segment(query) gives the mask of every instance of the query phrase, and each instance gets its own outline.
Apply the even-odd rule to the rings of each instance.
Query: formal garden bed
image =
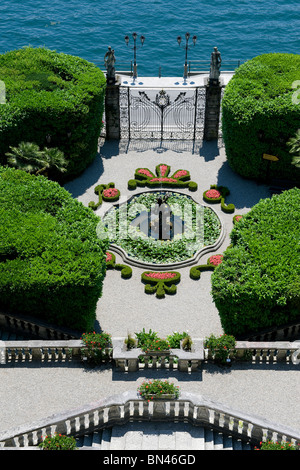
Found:
[[[150,294],[154,294],[155,292],[157,298],[164,298],[166,294],[170,295],[174,295],[177,291],[176,283],[177,284],[180,282],[181,276],[179,272],[158,272],[148,271],[141,274],[142,282],[145,283],[145,293]]]
[[[133,190],[137,188],[137,186],[142,187],[156,188],[157,187],[183,188],[187,188],[191,191],[195,191],[199,188],[196,182],[190,181],[190,174],[188,170],[180,169],[176,170],[173,174],[170,174],[171,170],[171,166],[164,163],[161,163],[155,167],[155,172],[153,172],[147,168],[140,168],[136,169],[135,174],[135,179],[129,180],[128,183],[128,189]]]
[[[235,207],[233,203],[226,205],[225,203],[225,199],[228,195],[229,197],[230,192],[228,188],[224,186],[212,185],[210,185],[210,189],[204,191],[203,196],[203,198],[205,202],[215,204],[220,203],[222,211],[226,213],[232,213],[235,211]]]
[[[128,200],[126,204],[113,206],[103,217],[103,223],[107,227],[109,240],[112,245],[121,248],[126,254],[129,260],[136,260],[145,263],[151,263],[159,265],[166,265],[190,259],[202,249],[213,245],[219,240],[222,230],[220,219],[212,208],[202,206],[194,201],[190,196],[176,192],[154,191],[149,191],[134,196]],[[139,224],[134,222],[141,214],[147,222],[147,217],[151,216],[159,198],[168,194],[168,203],[179,226],[178,233],[171,239],[161,240],[152,236],[141,230]],[[180,230],[181,222],[184,229]]]

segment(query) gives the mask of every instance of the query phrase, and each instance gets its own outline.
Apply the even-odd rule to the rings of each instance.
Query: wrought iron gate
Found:
[[[182,89],[175,88],[163,89],[146,89],[122,86],[120,89],[120,124],[121,138],[130,139],[149,139],[170,140],[174,139],[187,140],[194,140],[202,138],[204,126],[205,102],[205,87],[198,87]]]

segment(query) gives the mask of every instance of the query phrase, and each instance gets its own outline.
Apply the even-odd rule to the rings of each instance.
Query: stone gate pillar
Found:
[[[120,84],[116,81],[114,84],[107,83],[105,99],[105,113],[106,135],[106,140],[120,140],[120,118],[119,95],[119,90]]]
[[[216,46],[211,56],[211,65],[209,78],[207,78],[205,83],[206,89],[205,121],[204,122],[204,140],[213,140],[218,139],[219,129],[220,111],[221,101],[222,83],[220,77],[221,55]]]
[[[106,84],[105,107],[106,140],[120,140],[120,120],[119,97],[119,88],[120,84],[116,75],[115,66],[116,61],[114,51],[109,45],[108,49],[104,57],[104,61],[105,67],[107,71],[106,78],[107,86]]]

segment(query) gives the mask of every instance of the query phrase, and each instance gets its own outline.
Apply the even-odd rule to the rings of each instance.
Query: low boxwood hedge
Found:
[[[45,322],[80,330],[88,330],[94,323],[97,302],[102,292],[102,286],[106,270],[105,253],[108,246],[107,241],[98,239],[96,232],[99,219],[90,209],[85,207],[57,183],[49,180],[43,176],[32,176],[20,170],[0,167],[0,308],[10,312],[33,316]]]
[[[0,163],[5,164],[7,160],[6,154],[9,150],[9,146],[16,146],[22,141],[33,142],[42,148],[46,146],[60,148],[68,162],[68,166],[64,178],[71,179],[81,173],[91,162],[97,154],[99,137],[102,125],[106,81],[103,72],[95,65],[81,58],[42,48],[27,47],[22,49],[8,52],[0,55],[0,78],[5,83],[6,103],[0,106]],[[46,138],[47,134],[51,136],[50,144]],[[53,174],[53,178],[61,176]]]
[[[300,317],[300,274],[299,270],[300,254],[299,236],[300,216],[299,210],[300,204],[300,189],[295,188],[278,195],[274,195],[269,199],[262,200],[257,204],[235,224],[230,236],[231,244],[223,254],[223,262],[212,272],[212,296],[219,313],[224,331],[237,337],[264,329],[270,328],[299,321]]]
[[[295,91],[293,84],[299,80],[300,68],[300,54],[271,53],[258,56],[246,62],[239,67],[226,87],[222,103],[222,129],[227,159],[232,169],[244,177],[264,181],[270,178],[284,178],[296,181],[300,179],[300,170],[291,164],[292,158],[287,145],[288,140],[294,135],[299,127],[300,117],[300,106],[293,98]],[[278,156],[278,161],[271,162],[263,159],[263,154]]]

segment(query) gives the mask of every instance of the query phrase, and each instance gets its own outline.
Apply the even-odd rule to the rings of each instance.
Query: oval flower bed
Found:
[[[89,202],[88,206],[93,210],[97,210],[102,204],[103,200],[107,202],[115,202],[119,199],[120,195],[120,191],[116,188],[115,187],[115,183],[111,182],[112,183],[97,185],[94,190],[95,194],[99,195],[98,196],[98,202],[96,203],[93,201]]]
[[[204,193],[206,197],[207,198],[214,201],[219,202],[221,197],[221,193],[218,191],[214,189],[210,189],[210,190],[205,191],[205,193]]]
[[[223,255],[214,255],[209,258],[208,263],[214,266],[218,266],[220,263],[221,265],[221,263],[223,259]]]
[[[159,379],[155,380],[144,381],[138,388],[138,392],[141,397],[148,400],[149,403],[150,400],[163,399],[177,399],[179,396],[179,387],[172,383],[167,380],[162,380]]]
[[[224,186],[212,185],[209,187],[211,188],[203,192],[203,198],[206,202],[215,204],[216,203],[221,203],[221,209],[226,213],[230,213],[234,212],[235,208],[234,204],[230,204],[226,205],[225,203],[225,199],[230,193],[229,189]]]
[[[166,265],[171,263],[183,261],[193,257],[198,252],[206,246],[215,244],[221,233],[221,223],[215,211],[209,207],[205,207],[197,203],[188,195],[173,192],[169,192],[168,203],[174,215],[182,220],[184,228],[183,232],[177,234],[170,240],[160,240],[153,238],[142,231],[138,225],[133,225],[133,222],[141,211],[150,213],[157,203],[157,199],[165,195],[164,191],[154,191],[140,194],[131,198],[126,204],[126,217],[123,216],[123,206],[113,207],[104,215],[103,222],[106,227],[110,243],[122,248],[130,258],[147,263]]]
[[[102,195],[103,200],[109,202],[113,202],[118,200],[120,196],[120,191],[116,188],[108,188],[103,190]]]

